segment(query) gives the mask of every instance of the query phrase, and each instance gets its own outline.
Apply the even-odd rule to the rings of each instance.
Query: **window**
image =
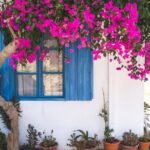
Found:
[[[44,60],[42,61],[38,58],[41,56],[38,56],[37,61],[30,64],[28,63],[25,67],[20,64],[17,67],[16,75],[17,87],[17,96],[23,98],[27,97],[32,98],[50,98],[59,97],[59,98],[64,96],[64,86],[63,88],[64,79],[63,81],[64,75],[64,71],[63,52],[59,50],[58,49],[57,41],[53,39],[51,39],[47,36],[44,36],[43,43],[43,49],[48,50],[48,52]]]
[[[43,49],[48,49],[50,53],[47,53],[47,56],[44,61],[40,61],[37,57],[37,61],[31,64],[27,64],[27,66],[23,67],[19,64],[16,71],[10,66],[10,59],[8,59],[4,62],[2,67],[0,69],[2,75],[1,80],[1,84],[0,93],[7,101],[11,100],[13,96],[19,96],[23,100],[33,100],[31,99],[38,100],[49,100],[53,101],[57,100],[74,101],[85,101],[92,100],[93,96],[93,63],[92,52],[88,49],[85,48],[78,50],[79,41],[74,43],[70,44],[70,47],[64,47],[63,51],[59,51],[57,47],[58,47],[57,42],[46,35],[45,34],[41,43]],[[4,36],[2,32],[0,32],[0,52],[4,46]],[[63,59],[64,57],[68,57],[71,59],[71,63],[65,63]],[[70,48],[74,48],[74,53],[70,53]]]

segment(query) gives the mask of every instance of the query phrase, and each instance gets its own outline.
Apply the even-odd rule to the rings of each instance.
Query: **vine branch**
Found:
[[[17,36],[14,31],[13,29],[9,24],[10,19],[7,20],[7,25],[10,32],[14,40],[18,37]]]

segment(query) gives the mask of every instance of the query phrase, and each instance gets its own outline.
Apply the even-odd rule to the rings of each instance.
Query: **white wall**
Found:
[[[94,62],[94,97],[92,101],[65,101],[39,101],[35,102],[31,101],[22,101],[21,104],[22,112],[23,110],[22,116],[20,119],[20,139],[21,143],[25,142],[27,125],[30,124],[34,125],[38,130],[42,131],[44,130],[48,133],[50,133],[51,129],[54,129],[54,135],[59,143],[59,150],[67,150],[71,149],[66,146],[67,140],[72,132],[77,129],[88,130],[91,136],[95,133],[99,135],[99,139],[102,139],[103,137],[104,124],[102,119],[98,115],[103,105],[102,87],[104,90],[107,98],[109,94],[110,122],[110,126],[115,129],[115,136],[120,137],[123,132],[129,129],[133,129],[136,133],[140,134],[142,133],[143,119],[143,97],[144,99],[143,90],[143,83],[136,81],[131,81],[125,74],[120,72],[114,71],[113,65],[108,66],[107,59],[102,59],[102,60]],[[110,75],[108,78],[108,70]]]
[[[110,121],[110,125],[115,131],[115,135],[120,138],[122,137],[123,132],[131,130],[136,133],[140,135],[143,134],[144,118],[144,82],[130,79],[127,72],[123,70],[119,71],[115,70],[116,63],[111,63],[109,66],[109,101]]]
[[[73,131],[77,129],[88,130],[90,135],[93,136],[94,134],[95,133],[99,135],[99,138],[102,138],[104,125],[103,121],[98,115],[100,111],[103,106],[102,92],[102,88],[104,88],[107,96],[108,90],[107,92],[108,71],[106,58],[102,60],[94,62],[94,99],[91,101],[39,101],[35,102],[31,101],[22,101],[21,104],[22,112],[23,110],[22,116],[20,119],[20,141],[23,142],[25,141],[26,137],[25,138],[26,130],[27,126],[29,123],[35,126],[38,130],[42,131],[44,130],[48,133],[50,133],[51,129],[54,129],[54,134],[59,142],[60,150],[67,150],[69,149],[66,145],[68,141],[67,139],[68,139],[73,132]]]

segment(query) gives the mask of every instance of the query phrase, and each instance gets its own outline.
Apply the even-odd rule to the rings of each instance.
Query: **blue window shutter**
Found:
[[[0,52],[4,46],[3,39],[3,34],[0,30]],[[2,69],[0,65],[0,95],[2,95]]]
[[[92,52],[88,49],[84,48],[79,50],[77,48],[77,42],[73,44],[68,48],[65,48],[65,55],[71,59],[71,63],[65,63],[65,96],[66,100],[92,100],[93,96],[93,65]],[[72,53],[69,52],[70,47],[74,49],[74,52]]]
[[[8,101],[12,99],[14,95],[14,71],[12,67],[10,65],[10,58],[6,59],[1,68],[1,94],[3,98],[4,96],[4,99]],[[2,32],[0,32],[0,52],[3,49],[4,45],[4,33]]]
[[[78,50],[77,51],[78,55],[78,59],[77,63],[78,67],[77,69],[78,81],[77,80],[78,86],[78,99],[81,100],[91,100],[93,97],[93,62],[92,53],[90,49],[82,48],[84,49]]]
[[[65,57],[67,57],[72,60],[71,61],[70,63],[65,62],[65,69],[64,67],[65,71],[65,99],[68,100],[77,100],[78,98],[77,80],[77,63],[76,65],[77,61],[77,43],[73,43],[75,44],[70,44],[70,47],[69,48],[65,47]],[[74,50],[73,54],[72,52],[71,54],[69,51],[72,47]]]

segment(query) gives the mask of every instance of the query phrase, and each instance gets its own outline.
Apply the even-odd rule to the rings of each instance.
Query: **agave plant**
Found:
[[[85,132],[82,130],[76,130],[71,136],[70,140],[69,138],[70,143],[68,144],[67,145],[71,147],[75,147],[78,149],[76,150],[81,150],[85,149],[94,148],[100,144],[100,143],[97,139],[97,135],[94,135],[94,137],[90,137],[88,131],[85,131]],[[79,134],[76,134],[77,133]]]

